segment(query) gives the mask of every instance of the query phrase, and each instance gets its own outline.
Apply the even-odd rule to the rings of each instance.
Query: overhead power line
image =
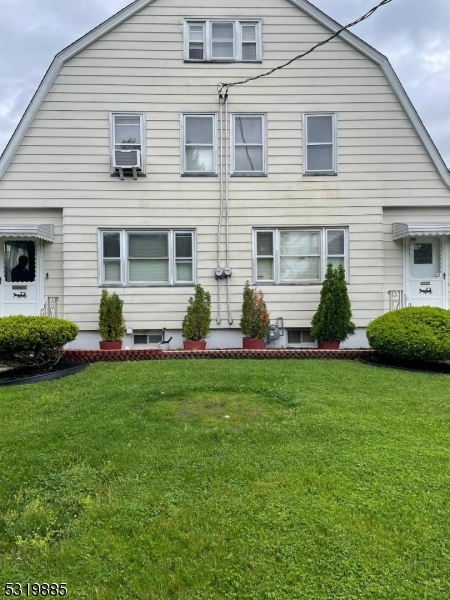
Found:
[[[343,32],[369,18],[381,7],[393,1],[391,0],[382,0],[379,4],[371,9],[361,17],[336,31],[335,33],[326,39],[316,44],[308,50],[294,57],[285,63],[266,72],[243,80],[231,83],[218,83],[218,90],[219,96],[226,98],[230,89],[235,86],[241,85],[269,76],[275,72],[284,68],[296,61],[308,55],[320,47],[328,43],[337,37]]]

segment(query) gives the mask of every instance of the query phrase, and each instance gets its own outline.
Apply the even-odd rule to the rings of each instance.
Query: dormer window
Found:
[[[185,61],[206,62],[258,62],[262,60],[261,26],[261,21],[233,20],[215,20],[191,20],[185,21],[185,44],[184,57]]]

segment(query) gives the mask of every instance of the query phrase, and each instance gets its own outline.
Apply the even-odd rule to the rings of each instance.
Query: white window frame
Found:
[[[338,175],[338,167],[337,158],[338,154],[337,149],[337,112],[305,112],[303,115],[303,175]],[[332,118],[332,144],[308,143],[308,119],[316,117],[324,117],[324,116]],[[308,166],[308,147],[315,145],[332,145],[332,156],[333,164],[331,169],[323,170],[311,170]]]
[[[252,250],[253,280],[254,285],[266,284],[279,285],[319,285],[324,281],[329,257],[336,258],[339,255],[328,255],[328,231],[344,231],[344,265],[346,276],[346,282],[349,282],[349,238],[348,227],[344,226],[334,226],[332,227],[290,227],[272,228],[262,227],[253,229]],[[292,280],[281,280],[281,233],[289,231],[320,232],[320,242],[319,279],[308,280],[304,279]],[[258,258],[257,251],[257,236],[259,232],[267,233],[272,231],[273,235],[273,268],[274,278],[263,280],[257,278],[257,262]],[[268,255],[260,258],[270,258]]]
[[[182,113],[180,119],[181,135],[180,133],[181,147],[181,176],[217,176],[218,168],[218,144],[217,140],[218,134],[218,130],[217,113]],[[186,119],[190,117],[211,118],[213,119],[213,141],[212,145],[213,151],[213,171],[186,171],[186,164],[185,139],[186,123]],[[201,144],[192,144],[195,145],[203,145]],[[205,147],[210,145],[204,144]]]
[[[110,169],[111,175],[118,175],[118,173],[114,167],[114,160],[116,144],[115,137],[115,117],[133,117],[140,116],[141,138],[140,150],[141,154],[141,174],[146,174],[146,156],[147,152],[146,133],[146,113],[139,111],[114,111],[109,113],[110,139]]]
[[[250,176],[267,176],[267,117],[266,113],[232,113],[230,119],[231,143],[231,176],[237,176],[247,177]],[[236,117],[248,117],[253,118],[257,117],[261,118],[262,124],[262,143],[263,169],[260,171],[237,171],[235,167],[235,153],[236,143],[235,139],[236,123],[235,125]],[[238,145],[255,146],[261,146],[261,144],[240,144]]]
[[[183,21],[184,37],[184,62],[246,62],[256,63],[262,61],[262,19],[256,19],[216,18],[208,19],[192,19],[186,19]],[[234,57],[229,59],[225,58],[213,58],[212,53],[212,23],[229,23],[233,23],[234,33]],[[189,58],[189,24],[204,25],[204,46],[203,59],[193,59]],[[256,26],[256,59],[251,61],[247,60],[244,61],[242,57],[242,25],[253,24]]]
[[[99,259],[98,270],[98,281],[99,287],[191,287],[196,284],[197,260],[197,253],[196,230],[179,228],[175,229],[170,229],[160,228],[156,229],[148,228],[100,228],[98,231],[98,255]],[[130,234],[168,234],[168,252],[169,271],[168,281],[156,282],[129,282],[129,267],[128,242]],[[113,282],[105,280],[105,262],[108,258],[105,259],[103,255],[104,248],[103,243],[103,233],[120,233],[120,268],[121,278],[120,282]],[[177,280],[176,275],[177,272],[176,267],[177,263],[187,259],[177,258],[175,242],[177,234],[190,234],[192,237],[192,281]]]

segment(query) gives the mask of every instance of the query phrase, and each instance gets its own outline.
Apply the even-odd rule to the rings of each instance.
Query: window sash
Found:
[[[250,113],[242,114],[238,113],[232,115],[232,142],[231,155],[232,174],[240,175],[245,174],[255,174],[257,175],[266,174],[267,170],[267,159],[266,155],[267,145],[266,119],[264,114],[254,114]],[[245,119],[260,119],[261,135],[261,142],[238,142],[237,139],[238,118]],[[252,169],[241,170],[237,168],[237,150],[241,148],[252,148],[261,149],[261,153],[262,157],[261,162],[261,169],[250,170]]]
[[[305,228],[257,229],[253,229],[253,280],[255,284],[262,283],[285,284],[301,284],[318,283],[323,282],[327,267],[328,262],[332,262],[333,266],[337,266],[339,260],[343,264],[346,275],[346,281],[349,282],[349,275],[348,264],[349,260],[348,235],[348,229],[344,227],[324,227],[311,229]],[[319,248],[318,252],[290,254],[282,254],[281,247],[281,235],[286,232],[313,233],[319,233]],[[319,279],[292,279],[282,278],[282,259],[317,259],[319,264]],[[330,254],[328,250],[328,238],[329,232],[343,232],[344,254]],[[272,254],[263,254],[258,252],[258,236],[261,234],[272,234],[273,246],[273,250]],[[273,278],[271,279],[258,277],[258,262],[267,259],[273,259]]]
[[[182,133],[181,137],[183,146],[182,147],[182,174],[217,174],[217,131],[216,114],[184,114],[182,117]],[[189,118],[211,119],[212,123],[212,139],[210,143],[190,143],[186,142],[187,122]],[[212,170],[188,169],[188,154],[187,150],[189,148],[202,150],[203,149],[211,150],[212,158]]]
[[[182,285],[191,285],[195,283],[196,257],[195,230],[144,230],[125,229],[121,230],[99,230],[99,285],[142,287]],[[153,256],[130,256],[130,239],[131,235],[150,236],[167,236],[167,253]],[[120,257],[104,257],[104,242],[105,234],[115,233],[120,235]],[[138,273],[140,268],[144,270],[146,263],[149,271],[158,272],[158,266],[163,273],[162,263],[166,263],[167,278],[157,280],[132,278],[133,271]],[[190,249],[187,253],[187,244],[178,256],[176,245],[178,236],[190,237]],[[108,270],[114,272],[113,265],[118,263],[120,278],[114,279],[107,279]]]
[[[304,126],[303,130],[304,146],[304,170],[305,174],[312,173],[337,173],[337,146],[336,123],[336,113],[306,113],[304,116]],[[319,118],[321,117],[327,117],[330,119],[331,129],[331,141],[327,142],[323,141],[319,142],[309,142],[309,123],[311,119]],[[331,164],[330,168],[320,169],[315,169],[310,166],[311,158],[309,150],[315,148],[322,148],[330,150],[331,160]]]
[[[205,23],[199,22],[192,22],[187,25],[187,29],[188,33],[187,35],[188,39],[187,46],[188,44],[188,59],[201,62],[205,60],[205,47],[206,43],[205,36]],[[198,45],[202,45],[202,58],[191,58],[191,44]],[[202,40],[195,40],[191,39],[192,30],[194,27],[201,28],[202,32]]]

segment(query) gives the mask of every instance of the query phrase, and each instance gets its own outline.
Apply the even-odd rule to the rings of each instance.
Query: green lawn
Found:
[[[446,600],[450,595],[450,377],[384,370],[346,361],[225,361],[207,360],[98,364],[71,378],[37,385],[0,389],[0,597],[6,582],[67,582],[70,598],[118,599],[353,600]]]

